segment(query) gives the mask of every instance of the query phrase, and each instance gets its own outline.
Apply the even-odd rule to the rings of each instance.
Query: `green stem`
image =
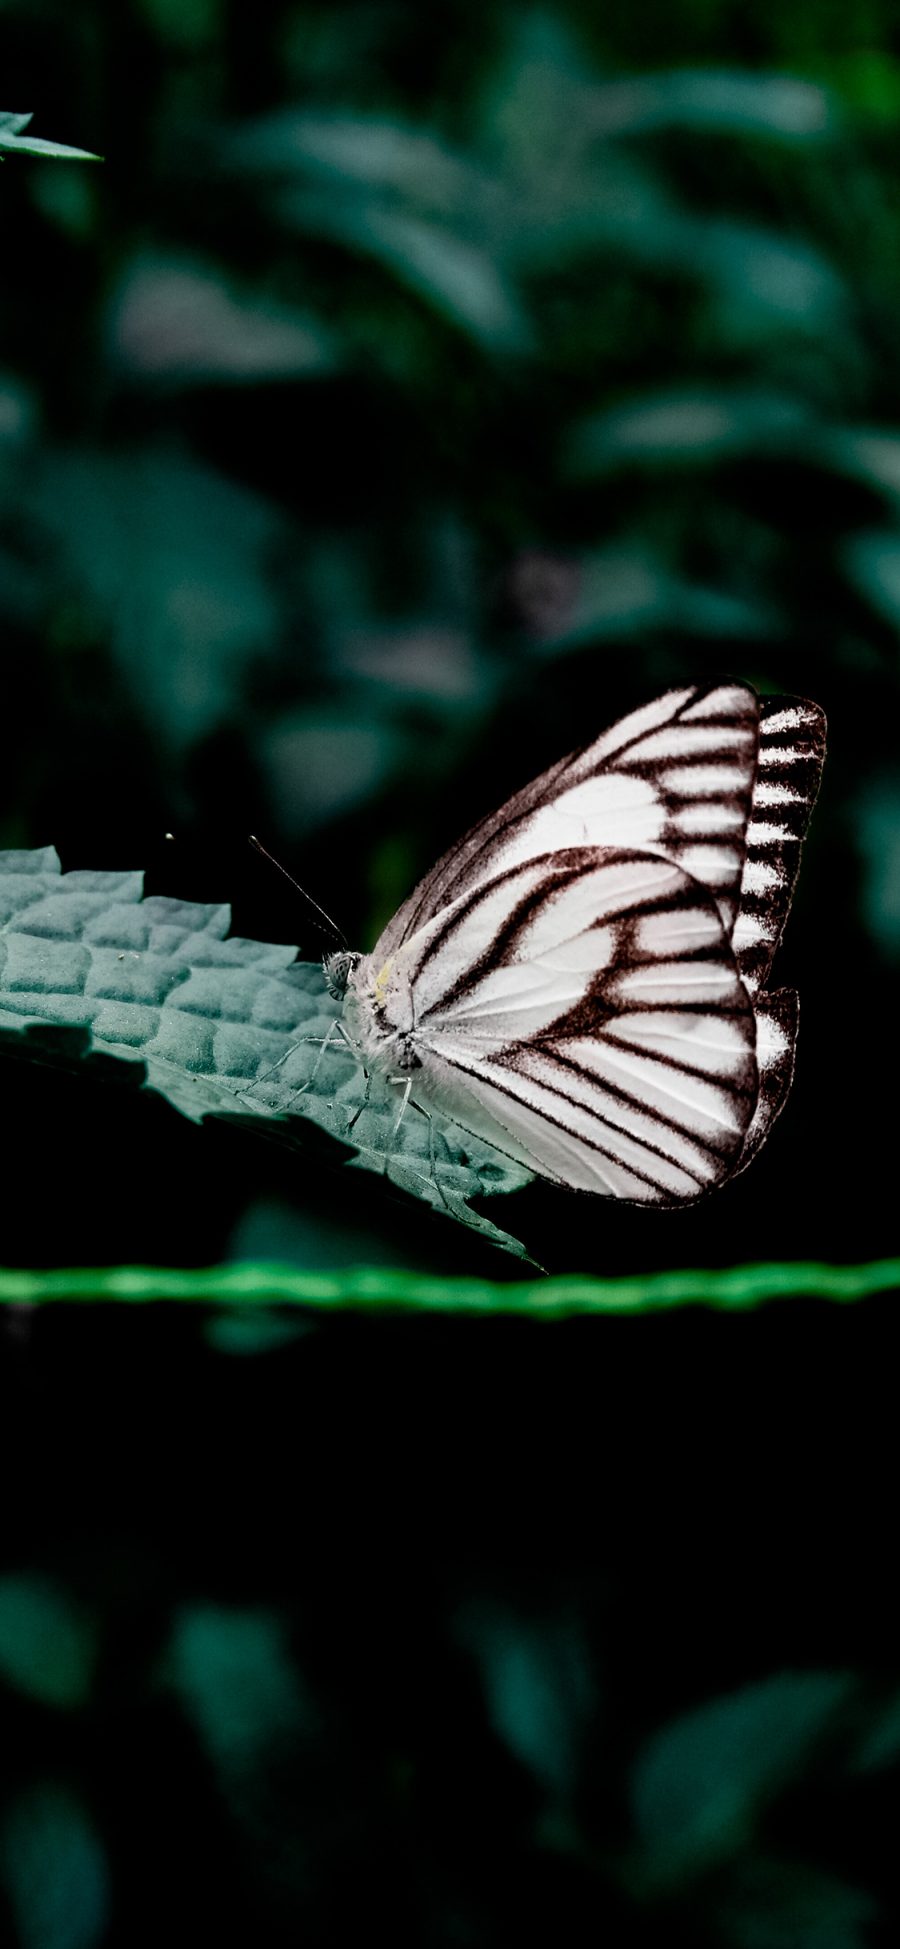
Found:
[[[333,1272],[306,1271],[275,1263],[237,1263],[201,1269],[131,1266],[37,1270],[0,1269],[0,1302],[35,1305],[66,1301],[183,1301],[222,1305],[292,1304],[316,1309],[493,1315],[506,1314],[537,1318],[565,1318],[580,1314],[647,1314],[690,1303],[740,1311],[777,1298],[800,1297],[849,1301],[900,1288],[900,1258],[862,1264],[838,1265],[804,1261],[754,1264],[721,1269],[680,1270],[605,1280],[580,1274],[512,1282],[427,1276],[410,1270],[358,1267]]]

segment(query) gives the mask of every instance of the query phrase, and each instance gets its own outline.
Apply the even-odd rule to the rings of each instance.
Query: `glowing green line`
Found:
[[[319,1310],[380,1311],[467,1315],[517,1315],[542,1320],[585,1314],[647,1314],[690,1303],[739,1311],[776,1299],[801,1297],[847,1302],[900,1288],[900,1258],[859,1264],[838,1265],[807,1261],[751,1264],[722,1269],[681,1270],[609,1279],[575,1275],[509,1282],[430,1276],[410,1270],[360,1267],[336,1271],[307,1271],[276,1263],[241,1262],[203,1269],[133,1266],[39,1270],[0,1269],[0,1303],[36,1305],[69,1301],[137,1302],[172,1301],[241,1306],[288,1304]]]

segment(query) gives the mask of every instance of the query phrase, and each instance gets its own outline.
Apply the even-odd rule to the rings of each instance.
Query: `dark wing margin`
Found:
[[[823,711],[807,700],[778,698],[764,704],[761,712],[757,768],[748,823],[738,911],[731,940],[743,981],[753,995],[765,986],[790,907],[799,869],[801,849],[819,787],[825,752],[826,723]]]
[[[755,1004],[756,1032],[756,1056],[759,1082],[756,1106],[732,1175],[736,1175],[750,1163],[762,1146],[785,1103],[793,1076],[799,1010],[798,995],[792,990],[781,990],[758,998]]]

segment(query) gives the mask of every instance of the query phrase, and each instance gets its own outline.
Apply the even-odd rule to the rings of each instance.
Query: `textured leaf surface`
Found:
[[[473,1196],[515,1189],[528,1181],[528,1173],[454,1127],[410,1109],[396,1132],[397,1094],[373,1077],[368,1104],[361,1066],[340,1038],[323,1047],[340,1011],[328,995],[319,964],[297,963],[295,947],[230,937],[228,906],[204,906],[158,896],[143,899],[140,873],[62,872],[54,849],[0,854],[0,1046],[8,1053],[69,1060],[95,1053],[144,1064],[146,1081],[193,1120],[209,1114],[268,1121],[269,1133],[296,1139],[311,1122],[347,1148],[351,1163],[382,1173],[393,1183],[521,1255],[523,1248],[467,1204]]]

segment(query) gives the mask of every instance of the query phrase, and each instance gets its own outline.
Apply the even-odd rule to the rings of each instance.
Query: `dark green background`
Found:
[[[0,601],[4,712],[0,847],[57,844],[66,866],[146,866],[152,890],[233,903],[238,930],[318,949],[293,898],[245,848],[256,829],[363,948],[445,843],[538,770],[665,685],[728,675],[816,698],[830,716],[830,759],[777,976],[802,992],[799,1068],[787,1112],[754,1169],[693,1212],[656,1216],[536,1188],[495,1210],[553,1270],[608,1274],[759,1259],[869,1259],[895,1252],[896,970],[900,947],[900,337],[900,41],[887,4],[567,6],[249,5],[238,0],[32,0],[0,6],[3,106],[35,110],[35,134],[103,152],[102,166],[10,157],[0,172]],[[5,1488],[0,1586],[0,1872],[9,1938],[29,1949],[81,1949],[222,1936],[274,1945],[388,1931],[397,1944],[716,1943],[743,1949],[844,1949],[893,1939],[897,1770],[895,1300],[836,1311],[787,1301],[753,1316],[532,1325],[331,1320],[289,1337],[166,1309],[9,1312],[0,1361]],[[206,1263],[237,1256],[515,1276],[515,1265],[373,1183],[95,1081],[4,1063],[5,1264]],[[685,1734],[650,1838],[636,1781],[654,1739],[681,1714],[787,1671],[796,1678]],[[716,1819],[671,1853],[699,1768]]]

